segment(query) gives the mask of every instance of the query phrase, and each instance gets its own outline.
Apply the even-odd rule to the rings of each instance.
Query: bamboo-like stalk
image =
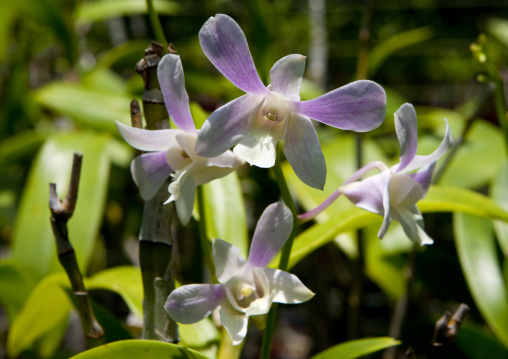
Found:
[[[83,282],[83,278],[78,265],[74,249],[69,241],[67,223],[72,216],[76,205],[81,170],[82,158],[82,154],[78,152],[74,153],[69,188],[65,199],[62,203],[58,197],[55,183],[50,183],[49,190],[49,206],[51,214],[50,218],[53,231],[55,237],[58,256],[59,261],[67,274],[71,285],[74,296],[76,308],[80,317],[85,338],[90,347],[95,347],[105,343],[103,329],[97,320],[94,314],[89,297]]]

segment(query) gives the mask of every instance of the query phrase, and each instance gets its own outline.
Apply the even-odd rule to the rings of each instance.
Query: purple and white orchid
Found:
[[[319,206],[313,210],[297,217],[303,221],[313,218],[327,207],[338,197],[343,194],[358,207],[385,217],[377,236],[382,239],[386,233],[393,219],[400,222],[406,235],[413,241],[421,245],[432,244],[433,240],[424,232],[424,221],[421,213],[415,203],[424,197],[430,185],[436,162],[452,145],[452,137],[448,123],[445,118],[446,128],[446,133],[440,145],[432,154],[425,156],[416,155],[418,141],[416,112],[411,104],[406,103],[399,108],[395,114],[395,126],[397,135],[401,148],[400,163],[389,168],[381,162],[373,162],[363,167],[350,177],[344,184]],[[369,177],[361,181],[356,181],[372,169],[380,170],[379,174]]]
[[[286,56],[275,63],[270,72],[272,84],[267,87],[263,84],[256,70],[244,33],[236,22],[227,15],[219,14],[207,21],[200,31],[199,36],[201,47],[209,59],[221,73],[246,94],[217,109],[204,124],[199,134],[196,146],[196,153],[202,156],[209,157],[217,156],[234,146],[233,152],[252,165],[267,168],[272,167],[275,162],[277,141],[285,139],[284,152],[287,159],[300,179],[311,187],[323,189],[326,178],[326,166],[317,135],[310,118],[340,129],[364,132],[378,127],[384,119],[386,106],[386,94],[382,87],[371,81],[364,80],[351,83],[310,101],[300,101],[300,88],[305,65],[305,56],[294,54]]]
[[[231,173],[236,167],[243,163],[233,152],[227,151],[218,156],[210,158],[201,157],[195,154],[195,146],[198,135],[190,111],[188,95],[185,89],[183,70],[179,56],[172,54],[168,54],[161,59],[157,71],[159,81],[166,106],[170,116],[179,129],[168,129],[152,131],[127,126],[117,121],[116,125],[123,138],[134,148],[148,152],[137,157],[131,162],[131,173],[143,199],[148,200],[152,198],[167,178],[171,175],[174,179],[169,186],[168,190],[171,195],[165,203],[175,202],[177,213],[181,222],[185,225],[190,219],[194,205],[195,191],[196,187]]]
[[[185,324],[191,324],[206,318],[214,309],[219,308],[221,322],[228,332],[234,345],[240,344],[246,335],[249,316],[267,314],[273,302],[291,304],[302,303],[312,298],[314,294],[294,275],[277,269],[265,268],[270,261],[282,247],[290,235],[293,224],[293,218],[291,212],[281,201],[267,207],[263,213],[256,227],[250,250],[249,257],[247,261],[240,257],[238,248],[220,239],[215,239],[213,243],[213,255],[217,277],[220,284],[197,284],[185,285],[173,291],[169,296],[165,305],[167,312],[175,321]]]

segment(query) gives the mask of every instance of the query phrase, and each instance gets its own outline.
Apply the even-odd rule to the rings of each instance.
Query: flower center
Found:
[[[244,283],[240,291],[241,295],[242,298],[240,298],[238,299],[243,299],[243,298],[248,297],[253,293],[253,289],[251,285],[249,285],[246,283]]]
[[[282,98],[276,94],[268,98],[263,106],[262,113],[268,120],[273,121],[279,123],[283,121],[286,117],[289,111],[289,107],[286,100]]]

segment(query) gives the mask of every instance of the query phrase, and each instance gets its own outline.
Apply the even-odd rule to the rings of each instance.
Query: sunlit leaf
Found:
[[[194,324],[188,325],[180,324],[178,325],[181,342],[183,346],[192,348],[199,349],[211,344],[219,341],[219,332],[217,328],[211,319],[212,318],[206,318]]]
[[[73,356],[72,359],[94,359],[98,358],[105,359],[142,358],[195,359],[208,359],[207,357],[192,350],[176,345],[157,341],[145,340],[124,340],[106,344]]]
[[[248,245],[248,238],[246,217],[245,210],[241,188],[237,173],[234,172],[225,177],[217,179],[203,186],[205,197],[207,233],[209,238],[220,238],[238,247],[242,256],[247,259]]]
[[[77,11],[76,20],[79,23],[83,23],[99,21],[114,17],[118,17],[130,15],[143,14],[147,13],[146,1],[130,0],[115,0],[113,1],[102,0],[98,1],[82,2]],[[154,8],[159,15],[174,15],[179,12],[180,5],[175,1],[153,0]]]
[[[54,236],[51,229],[49,217],[49,182],[57,183],[57,192],[62,199],[66,194],[74,151],[81,151],[83,155],[83,162],[77,203],[73,217],[69,220],[68,225],[70,240],[74,247],[80,268],[85,272],[91,255],[102,218],[108,183],[110,161],[106,149],[110,140],[110,136],[76,132],[57,134],[49,138],[39,152],[33,164],[25,187],[13,233],[12,255],[15,260],[30,270],[37,278],[41,278],[50,273],[61,270],[56,253]]]
[[[35,153],[49,134],[36,131],[25,131],[5,139],[4,138],[0,144],[0,168],[23,157]]]
[[[508,164],[506,161],[500,169],[499,173],[494,180],[491,190],[491,196],[493,200],[506,210],[508,210]],[[505,256],[508,258],[508,223],[499,220],[495,220],[494,225],[495,231],[497,235],[498,241]]]
[[[500,18],[490,18],[486,23],[486,29],[506,46],[508,47],[508,20]]]
[[[508,347],[508,297],[504,284],[500,266],[497,256],[492,224],[489,220],[457,212],[454,216],[454,226],[456,246],[462,269],[471,293],[483,317],[500,340]]]
[[[142,318],[143,306],[142,308],[143,294],[140,269],[132,266],[121,266],[104,270],[87,279],[85,283],[88,290],[99,289],[105,289],[119,294],[124,300],[132,312]]]
[[[379,337],[377,338],[370,338],[354,340],[339,344],[328,349],[310,358],[312,359],[352,359],[361,357],[392,346],[399,345],[401,342],[390,337]]]
[[[496,358],[505,358],[507,354],[507,350],[488,329],[473,322],[468,320],[462,324],[458,333],[455,343],[468,358],[473,359]]]
[[[72,306],[71,301],[62,286],[68,285],[68,280],[65,274],[61,273],[57,273],[47,277],[40,282],[31,293],[22,309],[13,322],[10,329],[7,344],[7,350],[10,357],[17,357],[24,350],[29,348],[33,345],[34,341],[58,325],[68,316]]]
[[[423,27],[398,33],[395,35],[377,45],[370,53],[368,67],[368,72],[370,77],[374,75],[389,56],[403,48],[423,42],[429,39],[434,35],[430,27]]]

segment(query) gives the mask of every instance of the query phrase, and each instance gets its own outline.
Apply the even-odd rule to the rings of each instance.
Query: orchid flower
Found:
[[[240,250],[236,247],[220,239],[215,239],[212,246],[214,263],[219,284],[197,284],[185,285],[174,290],[169,296],[165,305],[166,310],[173,320],[185,324],[191,324],[206,318],[214,309],[219,308],[221,322],[228,332],[234,345],[240,344],[246,335],[249,316],[267,314],[273,302],[292,304],[301,303],[310,299],[314,294],[294,275],[277,269],[265,268],[270,261],[282,247],[290,235],[293,224],[293,218],[291,212],[281,201],[268,206],[262,215],[256,227],[247,261],[239,256]]]
[[[172,119],[179,129],[167,129],[152,131],[127,126],[117,121],[116,125],[123,138],[134,148],[148,152],[137,157],[131,162],[131,172],[134,180],[140,191],[141,196],[145,201],[151,199],[170,175],[174,178],[169,186],[168,190],[171,195],[165,203],[175,202],[177,213],[181,222],[186,225],[190,219],[194,205],[195,191],[196,187],[217,178],[223,177],[230,173],[238,166],[243,163],[231,151],[227,151],[218,156],[210,158],[201,157],[195,154],[195,145],[198,134],[191,116],[188,97],[185,87],[183,70],[179,56],[172,54],[168,54],[161,59],[157,70],[158,78],[168,112]]]
[[[446,133],[440,145],[432,154],[425,156],[416,155],[417,149],[417,120],[414,108],[411,104],[406,103],[399,108],[395,114],[395,127],[401,150],[400,163],[389,168],[381,162],[373,162],[363,167],[350,178],[319,207],[305,214],[299,216],[300,221],[310,219],[319,213],[341,194],[343,194],[358,207],[385,217],[377,236],[382,239],[386,233],[393,219],[400,222],[405,233],[413,241],[421,245],[432,244],[433,240],[425,233],[423,217],[416,203],[424,197],[430,185],[436,162],[452,145],[452,137],[448,123],[445,118],[446,128]],[[380,169],[380,173],[360,181],[356,181],[373,168]]]
[[[294,54],[284,57],[275,63],[270,72],[272,84],[266,87],[262,82],[256,70],[244,33],[236,22],[227,15],[219,14],[207,21],[200,31],[199,36],[201,47],[209,59],[221,73],[246,94],[217,109],[207,120],[200,131],[196,145],[196,153],[202,156],[209,157],[217,156],[232,147],[235,154],[252,165],[267,168],[272,167],[275,162],[277,141],[285,139],[284,152],[287,159],[300,179],[309,186],[320,189],[324,187],[326,176],[326,166],[317,135],[310,118],[337,128],[359,132],[369,131],[379,126],[384,119],[386,106],[386,94],[382,87],[371,81],[364,80],[351,83],[310,101],[300,101],[300,88],[305,65],[305,56]]]

